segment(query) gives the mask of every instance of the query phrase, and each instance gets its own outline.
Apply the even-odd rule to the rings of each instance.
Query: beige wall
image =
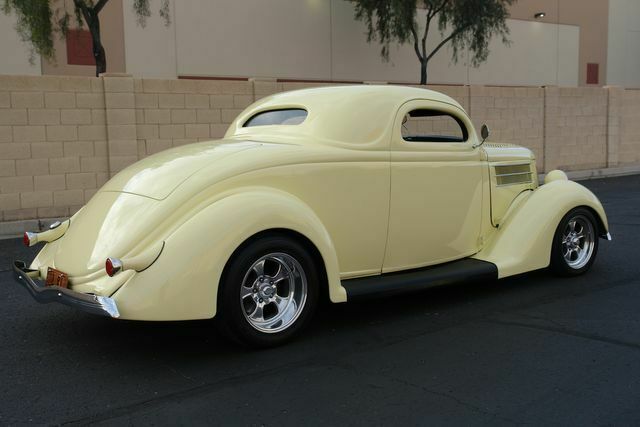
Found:
[[[636,88],[640,88],[640,0],[610,0],[609,30],[608,51],[608,84]]]
[[[344,0],[247,0],[240,2],[229,0],[212,0],[204,2],[173,2],[174,12],[172,25],[167,29],[156,16],[145,29],[138,27],[129,0],[124,1],[127,72],[143,77],[208,76],[223,77],[244,77],[261,76],[285,79],[311,79],[335,81],[368,81],[419,82],[419,64],[411,45],[392,46],[390,62],[386,63],[379,57],[380,47],[377,43],[366,43],[364,23],[354,20],[353,4]],[[576,85],[578,73],[578,48],[580,33],[579,27],[517,20],[510,20],[512,46],[507,48],[498,39],[492,42],[490,60],[477,69],[465,66],[466,54],[462,53],[459,64],[452,64],[450,49],[444,48],[429,64],[429,81],[433,83],[462,84],[539,85],[543,84]],[[438,30],[433,27],[430,40],[439,40]]]
[[[0,221],[68,216],[78,209],[116,172],[143,157],[174,146],[221,137],[230,123],[240,111],[255,100],[273,93],[325,84],[289,83],[270,81],[235,81],[140,79],[117,77],[0,76]],[[447,86],[433,86],[429,88],[443,92],[458,100],[468,112],[477,126],[487,123],[492,130],[491,141],[516,143],[531,148],[537,156],[539,172],[554,169],[579,170],[640,164],[640,91],[615,87],[601,88]]]
[[[100,14],[101,32],[102,41],[106,52],[107,62],[107,72],[125,72],[124,36],[123,7],[122,0],[110,0],[103,9]],[[54,43],[56,53],[54,61],[42,60],[42,74],[49,75],[65,75],[88,76],[95,76],[95,66],[77,65],[69,65],[67,62],[66,41],[56,37]],[[73,17],[73,0],[65,0],[66,7]],[[74,17],[73,24],[77,26]],[[82,26],[86,30],[86,24]]]
[[[14,14],[6,15],[0,11],[0,58],[3,58],[0,62],[0,73],[4,74],[27,75],[41,75],[40,59],[38,55],[34,56],[34,60],[33,64],[29,62],[30,50],[28,44],[21,41],[15,29],[16,21]]]
[[[13,76],[0,76],[0,209],[4,221],[35,218],[68,216],[88,201],[98,187],[105,183],[108,176],[107,139],[105,124],[105,114],[103,80],[98,78],[45,76],[39,77]]]
[[[607,167],[607,124],[608,90],[599,88],[563,88],[551,87],[545,89],[545,169],[549,170],[558,168],[566,170],[594,169]]]
[[[599,63],[599,82],[601,86],[607,83],[607,51],[609,0],[519,0],[510,9],[512,18],[533,21],[535,12],[544,12],[546,16],[536,21],[554,24],[558,23],[579,26],[580,30],[579,53],[579,85],[586,85],[586,75],[587,63]],[[558,56],[562,57],[562,51]]]

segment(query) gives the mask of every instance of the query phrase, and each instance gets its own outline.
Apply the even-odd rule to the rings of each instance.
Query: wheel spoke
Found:
[[[254,311],[250,314],[248,316],[252,319],[259,321],[264,321],[264,318],[263,307],[256,303]]]
[[[259,262],[255,264],[254,265],[252,269],[258,276],[260,276],[264,275],[264,268],[266,259],[265,261],[264,259]]]
[[[291,300],[289,304],[285,307],[284,311],[279,315],[283,322],[287,323],[288,322],[297,314],[297,304],[295,300]]]
[[[283,313],[287,305],[288,301],[289,300],[276,295],[275,299],[274,297],[274,302],[278,310],[278,314],[279,314]]]
[[[575,231],[576,221],[577,220],[572,220],[570,221],[569,221],[568,225],[571,232]]]
[[[288,270],[283,267],[282,264],[279,264],[279,268],[275,275],[271,278],[275,284],[277,284],[282,281],[289,278],[289,274]]]
[[[244,286],[241,286],[241,290],[240,295],[241,299],[243,299],[254,294],[252,288]]]

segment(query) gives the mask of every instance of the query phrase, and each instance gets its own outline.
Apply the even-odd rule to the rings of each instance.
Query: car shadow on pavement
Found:
[[[358,342],[369,341],[378,342],[382,339],[379,334],[394,338],[406,333],[427,332],[450,324],[488,315],[497,310],[505,310],[505,299],[511,302],[509,306],[540,302],[538,298],[544,298],[546,285],[553,277],[545,270],[513,278],[496,281],[443,286],[413,293],[343,304],[322,304],[308,328],[291,343],[284,346],[292,349],[344,347],[357,346]],[[108,352],[125,352],[131,357],[147,358],[160,355],[188,359],[192,364],[198,360],[209,362],[255,352],[239,346],[228,339],[218,331],[214,320],[179,321],[175,322],[146,322],[108,319],[71,311],[67,316],[58,316],[50,326],[58,331],[57,339],[63,341],[93,343],[97,344],[83,346],[85,351],[104,354],[105,349],[103,343],[108,341]],[[469,310],[474,304],[478,309]],[[353,341],[354,334],[359,338]],[[276,349],[266,351],[282,351]]]

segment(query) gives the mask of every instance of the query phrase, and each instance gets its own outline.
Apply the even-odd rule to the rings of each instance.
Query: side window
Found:
[[[303,122],[307,116],[307,111],[303,109],[293,109],[284,109],[264,111],[256,114],[249,119],[244,123],[243,127],[247,127],[271,125],[297,125]]]
[[[463,122],[458,118],[448,113],[431,109],[417,109],[411,111],[403,118],[402,129],[402,136],[405,141],[416,142],[465,142],[468,138],[468,132]]]

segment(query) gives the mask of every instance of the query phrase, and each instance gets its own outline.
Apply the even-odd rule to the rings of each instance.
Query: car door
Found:
[[[389,226],[383,272],[389,272],[437,264],[469,256],[478,251],[481,225],[483,189],[481,151],[473,145],[477,142],[477,136],[466,113],[456,106],[446,103],[427,100],[414,100],[406,103],[399,109],[394,125],[391,144],[391,184]]]

